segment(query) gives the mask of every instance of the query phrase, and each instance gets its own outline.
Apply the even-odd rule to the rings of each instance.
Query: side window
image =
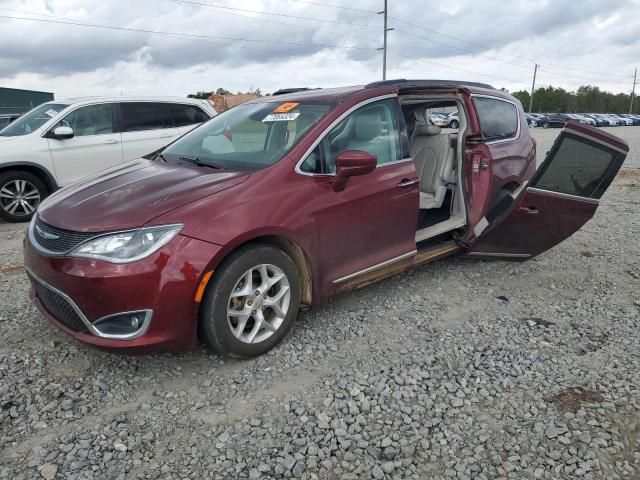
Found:
[[[502,100],[484,97],[475,97],[474,101],[478,115],[483,138],[489,140],[505,139],[515,137],[518,130],[518,111],[515,104]]]
[[[553,147],[548,158],[531,182],[532,187],[540,189],[583,197],[599,199],[612,181],[617,169],[622,154],[603,145],[582,137],[564,133],[561,138]]]
[[[72,128],[76,137],[106,134],[113,133],[113,117],[111,104],[98,104],[81,107],[75,110],[63,118],[56,126],[67,126]]]
[[[323,139],[320,145],[303,162],[300,167],[301,171],[312,173],[336,173],[336,157],[345,150],[361,150],[376,156],[378,166],[403,159],[399,131],[398,120],[395,109],[395,104],[391,98],[363,106],[352,113],[335,126]],[[323,170],[318,171],[320,153],[323,157]]]
[[[205,122],[211,118],[198,107],[193,105],[175,104],[170,106],[173,113],[174,120],[177,127],[192,125]]]
[[[131,132],[153,130],[167,128],[174,128],[176,124],[171,104],[167,104],[147,102],[133,102],[129,103],[120,103],[122,115],[121,123],[122,127],[122,132]]]

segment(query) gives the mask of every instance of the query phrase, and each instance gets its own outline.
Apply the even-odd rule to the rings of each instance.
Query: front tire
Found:
[[[459,125],[459,122],[455,120],[452,120],[450,124],[450,128],[454,129],[458,129]]]
[[[27,222],[32,218],[40,203],[49,193],[45,183],[38,177],[28,172],[22,171],[9,171],[0,174],[0,218],[12,222]]]
[[[200,340],[217,353],[228,357],[243,358],[258,356],[268,351],[280,342],[291,328],[297,316],[301,294],[301,288],[299,272],[294,262],[285,252],[269,245],[258,244],[242,247],[225,259],[217,269],[203,297],[199,321]]]
[[[547,122],[546,122],[543,124],[543,128],[549,128],[550,124]]]

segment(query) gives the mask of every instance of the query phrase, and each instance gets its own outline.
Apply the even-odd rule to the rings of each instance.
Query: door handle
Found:
[[[524,213],[531,215],[535,215],[539,213],[539,209],[538,211],[535,207],[519,207],[519,212]]]
[[[396,185],[399,188],[406,188],[419,183],[419,180],[415,180],[403,179],[401,182]]]
[[[114,144],[118,143],[118,141],[114,139],[110,139],[105,141],[104,140],[104,144]]]

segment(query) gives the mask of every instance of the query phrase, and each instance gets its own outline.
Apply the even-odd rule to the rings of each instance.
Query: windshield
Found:
[[[233,170],[256,170],[272,165],[281,159],[305,135],[307,131],[329,112],[331,105],[316,103],[278,102],[243,104],[222,113],[180,139],[162,151],[162,157],[168,161],[190,161],[198,164]]]
[[[31,110],[0,131],[0,136],[20,136],[29,134],[36,130],[67,107],[67,104],[51,103],[46,103]]]

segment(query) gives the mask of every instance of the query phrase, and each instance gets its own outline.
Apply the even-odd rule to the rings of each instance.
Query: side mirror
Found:
[[[72,128],[65,126],[60,126],[51,131],[49,137],[55,139],[60,140],[69,139],[74,137],[74,132]]]
[[[356,150],[347,150],[340,153],[336,159],[336,174],[332,186],[333,190],[337,192],[344,190],[350,177],[368,174],[375,170],[377,163],[377,158],[373,155],[364,151]]]

